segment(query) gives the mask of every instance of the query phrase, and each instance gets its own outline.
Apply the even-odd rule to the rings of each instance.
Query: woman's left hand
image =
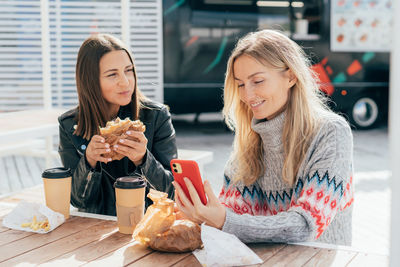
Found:
[[[206,224],[215,227],[221,230],[225,222],[226,213],[225,208],[220,202],[213,192],[210,183],[206,180],[204,183],[204,189],[208,200],[206,205],[203,204],[200,199],[196,190],[191,182],[188,178],[184,178],[185,183],[188,189],[191,199],[193,203],[187,198],[184,192],[177,182],[174,181],[173,183],[175,187],[175,199],[178,209],[185,214],[187,218],[197,223],[201,223],[205,222]]]
[[[143,159],[147,149],[147,143],[148,141],[143,132],[135,131],[127,131],[126,134],[131,137],[135,138],[137,140],[121,139],[120,140],[118,144],[119,145],[114,145],[114,150],[119,153],[127,157],[137,166],[138,166],[143,163]]]

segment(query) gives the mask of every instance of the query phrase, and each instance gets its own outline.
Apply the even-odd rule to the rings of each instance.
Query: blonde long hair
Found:
[[[324,98],[319,89],[316,76],[310,68],[310,63],[304,52],[298,45],[283,34],[274,30],[264,30],[248,34],[239,40],[228,61],[224,87],[224,103],[223,114],[227,125],[235,131],[234,148],[233,155],[237,162],[237,170],[233,178],[234,182],[241,181],[248,185],[253,183],[265,172],[264,159],[264,153],[261,139],[259,135],[251,129],[252,112],[247,105],[240,100],[238,87],[234,79],[233,66],[236,59],[242,55],[249,55],[264,65],[283,71],[289,69],[298,80],[290,90],[283,130],[282,140],[285,156],[282,172],[282,179],[292,186],[295,182],[297,173],[313,138],[317,131],[321,114],[330,110],[325,104]]]

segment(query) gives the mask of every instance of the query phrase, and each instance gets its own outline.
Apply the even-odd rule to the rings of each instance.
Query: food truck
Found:
[[[364,129],[375,127],[387,117],[389,72],[390,30],[392,22],[392,0],[276,0],[272,1],[236,0],[163,0],[164,73],[164,100],[174,114],[191,113],[216,112],[221,110],[223,105],[222,91],[227,60],[237,40],[246,33],[260,29],[274,29],[281,30],[302,47],[312,62],[312,67],[320,79],[320,88],[330,99],[329,103],[332,108],[346,117],[355,128]]]

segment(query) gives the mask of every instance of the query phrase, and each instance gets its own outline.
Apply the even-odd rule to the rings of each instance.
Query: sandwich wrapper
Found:
[[[201,227],[201,237],[204,247],[203,249],[198,249],[192,252],[199,262],[204,266],[208,267],[213,266],[217,267],[224,266],[237,266],[259,264],[263,262],[255,253],[235,236],[204,224]]]
[[[16,230],[20,230],[25,231],[39,233],[46,233],[50,232],[56,228],[60,225],[66,221],[63,214],[54,211],[42,204],[25,202],[20,202],[12,211],[3,218],[3,226]],[[47,218],[49,222],[50,228],[47,232],[41,228],[35,231],[29,227],[22,227],[21,224],[26,223],[32,222],[34,216],[36,216],[37,221],[42,221]]]

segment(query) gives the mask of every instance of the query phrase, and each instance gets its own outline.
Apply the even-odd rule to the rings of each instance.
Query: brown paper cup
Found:
[[[71,186],[71,182],[72,178],[69,169],[59,168],[52,168],[44,171],[42,175],[43,177],[44,190],[45,194],[46,206],[53,210],[60,213],[64,215],[65,219],[68,219],[70,214],[70,204]]]
[[[115,184],[116,202],[117,220],[118,222],[119,232],[125,234],[132,234],[138,222],[142,219],[144,214],[145,196],[145,182],[141,178],[135,177],[122,177],[118,178]]]

